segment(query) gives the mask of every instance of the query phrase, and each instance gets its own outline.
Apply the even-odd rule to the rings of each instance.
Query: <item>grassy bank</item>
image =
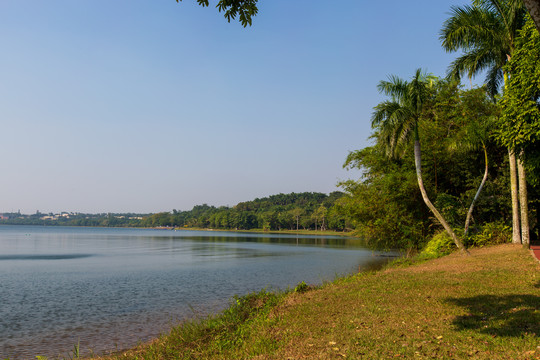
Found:
[[[466,257],[456,254],[406,267],[395,267],[376,273],[363,273],[336,281],[320,288],[280,295],[263,292],[236,299],[233,305],[221,315],[201,322],[187,323],[173,330],[170,334],[138,348],[111,356],[106,359],[392,359],[398,358],[425,359],[540,359],[540,266],[527,251],[518,246],[500,245],[471,251],[472,256]]]

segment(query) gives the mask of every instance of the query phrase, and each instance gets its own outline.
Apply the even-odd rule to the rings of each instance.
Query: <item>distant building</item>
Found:
[[[58,217],[54,216],[48,215],[50,216],[44,216],[39,219],[43,220],[57,220],[57,218]]]

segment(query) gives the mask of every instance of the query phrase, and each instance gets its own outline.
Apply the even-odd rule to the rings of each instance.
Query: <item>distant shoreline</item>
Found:
[[[301,229],[297,230],[272,230],[268,231],[261,229],[252,229],[248,230],[238,229],[222,229],[200,228],[193,228],[171,227],[155,227],[152,229],[175,230],[182,230],[205,231],[212,231],[235,232],[245,233],[268,234],[277,234],[300,235],[309,235],[332,236],[341,236],[355,238],[360,238],[356,236],[351,232],[336,231],[328,230],[323,231],[315,230],[305,230]]]
[[[63,227],[86,228],[107,228],[130,229],[146,229],[176,231],[208,231],[231,232],[245,233],[266,234],[277,234],[298,235],[333,236],[337,236],[361,239],[350,231],[339,231],[327,230],[323,231],[317,230],[307,230],[303,229],[295,230],[274,230],[252,229],[247,230],[243,229],[217,229],[209,228],[187,227],[142,227],[120,226],[96,226],[55,224],[35,224],[23,223],[19,224],[9,223],[4,223],[0,222],[0,226],[25,226],[48,227]]]

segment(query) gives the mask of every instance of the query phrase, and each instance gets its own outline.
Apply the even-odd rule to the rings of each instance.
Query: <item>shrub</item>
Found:
[[[455,249],[455,245],[449,235],[445,231],[441,231],[433,236],[433,237],[426,245],[419,256],[424,257],[430,257],[434,258],[439,257],[446,255],[450,253]]]
[[[301,293],[303,293],[309,290],[309,286],[303,281],[299,283],[298,283],[296,287],[294,288],[294,292]]]
[[[493,245],[507,243],[511,241],[512,230],[510,226],[499,223],[487,223],[482,227],[481,231],[476,234],[470,235],[466,240],[466,246],[481,247],[488,245]]]

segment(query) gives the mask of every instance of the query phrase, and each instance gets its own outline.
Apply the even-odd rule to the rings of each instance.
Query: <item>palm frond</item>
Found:
[[[392,115],[395,111],[401,107],[401,105],[394,101],[385,101],[380,103],[374,107],[374,111],[372,115],[371,122],[372,128],[376,128],[380,126],[384,122],[388,119],[392,117]]]
[[[496,52],[489,49],[481,48],[475,48],[455,59],[448,68],[447,73],[447,77],[455,79],[459,79],[466,74],[470,78],[474,78],[474,76],[480,72],[491,69],[493,67],[501,68],[506,63],[507,59],[505,52]]]
[[[446,51],[455,51],[460,48],[465,52],[451,63],[447,71],[447,77],[451,79],[460,79],[465,75],[472,79],[476,74],[485,71],[491,72],[487,79],[491,79],[489,85],[493,95],[498,84],[498,79],[496,72],[492,72],[494,67],[502,68],[506,63],[513,46],[508,27],[513,24],[513,11],[520,8],[516,5],[520,0],[473,0],[473,6],[453,7],[452,12],[453,16],[446,21],[441,31],[441,40]]]
[[[417,115],[419,115],[424,104],[424,103],[429,97],[430,92],[438,80],[438,78],[431,74],[425,72],[420,68],[415,71],[415,74],[410,82],[408,86],[408,92],[407,97],[403,100],[408,103],[409,107],[415,111]]]
[[[379,92],[391,97],[395,101],[397,101],[404,96],[407,90],[407,82],[400,78],[394,75],[390,75],[388,78],[388,81],[380,81],[377,87]]]
[[[496,13],[502,25],[504,25],[504,29],[510,43],[513,43],[516,37],[518,30],[522,28],[525,22],[525,17],[527,12],[525,8],[522,0],[475,0],[476,3],[492,12]]]
[[[500,33],[501,23],[496,14],[478,7],[465,5],[461,7],[455,6],[451,7],[450,16],[443,24],[439,37],[443,47],[446,51],[451,52],[461,49],[467,51],[473,47],[478,46],[479,43],[484,43],[488,42]]]
[[[425,72],[421,69],[417,69],[410,82],[395,76],[389,76],[388,81],[381,81],[378,86],[379,91],[392,99],[382,102],[374,107],[374,111],[371,118],[372,126],[376,131],[378,143],[384,148],[388,156],[395,157],[399,147],[403,148],[410,140],[412,135],[417,136],[417,123],[423,108],[424,104],[431,95],[432,90],[437,84],[439,80],[434,76]]]
[[[391,157],[395,157],[395,150],[400,144],[408,142],[414,125],[413,117],[409,109],[394,101],[384,101],[376,106],[374,109],[375,110],[372,116],[372,126],[377,132],[378,143],[381,143],[385,147],[387,155]]]
[[[503,72],[501,67],[493,66],[487,71],[485,82],[486,86],[486,91],[493,100],[498,93],[499,95],[499,90],[504,81],[503,76]]]

